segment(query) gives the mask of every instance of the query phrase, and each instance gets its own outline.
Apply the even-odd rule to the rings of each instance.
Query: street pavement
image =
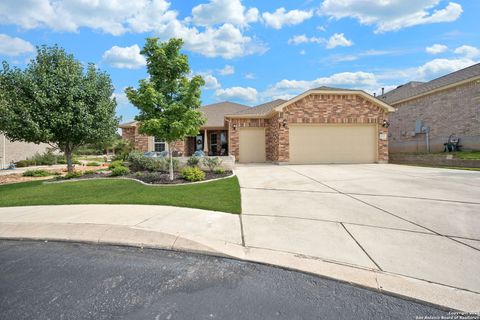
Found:
[[[0,319],[209,319],[414,319],[418,317],[438,317],[447,315],[447,311],[430,306],[335,281],[301,273],[263,265],[222,258],[160,250],[68,243],[17,241],[0,241]]]

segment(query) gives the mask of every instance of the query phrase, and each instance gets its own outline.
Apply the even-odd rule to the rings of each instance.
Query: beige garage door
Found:
[[[290,163],[305,164],[312,163],[372,163],[376,161],[377,148],[376,129],[375,125],[307,125],[309,124],[295,125],[289,125]]]
[[[265,162],[266,157],[265,144],[265,128],[239,128],[239,162],[246,163]]]

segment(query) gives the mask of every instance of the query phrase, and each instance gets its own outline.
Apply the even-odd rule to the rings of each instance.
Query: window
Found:
[[[210,136],[210,142],[211,150],[212,154],[216,155],[218,151],[217,144],[217,135],[216,133],[212,133]]]
[[[166,145],[164,141],[160,139],[156,138],[154,138],[154,151],[157,152],[162,152],[166,150],[165,145]]]

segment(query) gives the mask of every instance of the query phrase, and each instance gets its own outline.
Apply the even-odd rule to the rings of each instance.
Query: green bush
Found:
[[[113,167],[111,174],[111,176],[121,176],[128,175],[130,172],[129,168],[124,166],[118,166],[114,168]]]
[[[100,166],[102,165],[98,162],[92,161],[94,162],[89,162],[85,165],[88,166]]]
[[[92,170],[87,170],[83,172],[83,175],[92,174],[96,174],[96,171]]]
[[[29,170],[25,171],[22,175],[26,177],[43,177],[55,175],[53,173],[45,170],[40,170],[40,169],[38,170]]]
[[[209,168],[210,171],[212,171],[217,167],[221,165],[222,161],[219,157],[204,157],[203,162],[204,165]]]
[[[26,167],[34,165],[34,162],[30,160],[21,160],[15,163],[16,167],[20,168],[22,167]]]
[[[203,172],[200,168],[196,167],[186,167],[182,169],[181,173],[181,177],[188,181],[192,182],[204,180],[205,178],[205,172]]]
[[[123,163],[123,161],[119,160],[115,161],[113,161],[113,162],[109,164],[108,168],[111,170],[115,169],[117,167],[124,166]]]
[[[148,157],[137,151],[132,151],[127,158],[130,165],[131,170],[134,171],[168,171],[169,167],[169,158],[163,157]],[[179,166],[179,160],[174,158],[173,159],[173,164],[174,170],[177,170]]]
[[[191,157],[187,160],[187,165],[191,167],[194,167],[199,165],[201,159],[199,158],[201,157],[193,156]]]
[[[66,179],[73,179],[81,177],[83,174],[82,172],[78,171],[74,171],[70,173],[68,173],[63,177]]]
[[[218,167],[214,169],[214,173],[217,174],[223,174],[225,173],[225,169],[222,167]]]

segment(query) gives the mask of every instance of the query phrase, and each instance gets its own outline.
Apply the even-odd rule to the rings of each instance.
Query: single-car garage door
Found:
[[[302,164],[315,163],[372,163],[376,161],[377,148],[376,129],[376,125],[335,125],[325,124],[321,125],[311,124],[291,124],[289,127],[289,139],[290,163]]]
[[[265,128],[239,128],[239,162],[246,163],[265,162],[266,157],[265,142]]]

